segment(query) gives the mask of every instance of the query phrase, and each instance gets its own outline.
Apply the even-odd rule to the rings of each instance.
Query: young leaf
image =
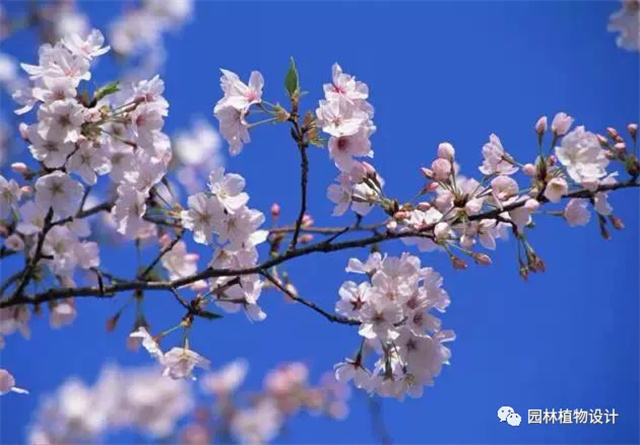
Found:
[[[291,56],[290,63],[290,67],[287,73],[285,80],[285,88],[290,97],[294,95],[299,93],[299,78],[294,59]]]

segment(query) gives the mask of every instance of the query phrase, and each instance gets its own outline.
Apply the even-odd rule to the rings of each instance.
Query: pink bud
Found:
[[[606,131],[611,138],[614,139],[619,135],[618,131],[615,128],[611,127],[607,127]]]
[[[434,174],[432,170],[422,167],[421,170],[424,176],[428,179],[432,179],[434,178]]]
[[[536,123],[535,128],[536,133],[540,135],[544,134],[546,132],[547,128],[547,117],[545,116],[541,116]]]
[[[525,175],[530,176],[534,176],[536,173],[536,168],[532,163],[528,163],[524,165],[522,170]]]
[[[24,195],[30,196],[31,195],[34,193],[34,190],[32,186],[25,185],[20,188],[21,193]]]
[[[20,174],[24,174],[28,172],[29,168],[24,163],[20,162],[16,162],[16,163],[11,164],[11,169],[15,172]]]
[[[302,219],[302,227],[307,228],[313,225],[314,221],[310,214],[305,214]]]
[[[477,264],[487,266],[492,264],[492,260],[491,259],[488,255],[481,253],[476,253],[472,256]]]
[[[626,150],[626,144],[623,142],[619,142],[614,145],[614,149],[618,152],[620,153],[624,153]]]
[[[627,129],[632,138],[636,139],[635,138],[637,134],[638,126],[638,124],[634,123],[630,123],[629,125],[628,123]]]
[[[453,146],[449,143],[448,142],[444,142],[439,144],[438,149],[438,157],[449,161],[453,161],[455,154],[455,150]]]
[[[433,171],[434,179],[438,181],[445,181],[450,176],[452,168],[451,163],[445,159],[440,158],[433,161],[431,167]]]
[[[434,182],[428,182],[423,188],[423,194],[434,192],[438,189],[439,185],[438,183]]]
[[[405,211],[398,211],[393,215],[394,219],[398,220],[402,220],[408,218],[409,218],[409,214]]]
[[[373,177],[377,176],[377,173],[375,169],[370,163],[366,162],[362,162],[362,166],[364,167],[365,172],[367,176]]]
[[[428,202],[423,201],[423,202],[418,203],[417,208],[421,211],[426,211],[430,209],[431,209],[432,205]]]
[[[450,231],[450,225],[445,222],[441,222],[437,223],[434,229],[434,233],[437,239],[444,239],[448,238]]]
[[[535,211],[540,207],[540,203],[537,200],[533,199],[529,199],[524,203],[524,208],[530,212],[534,212]]]
[[[28,140],[28,125],[25,123],[23,122],[19,124],[19,131],[20,135],[24,140]]]
[[[159,239],[159,244],[162,249],[166,248],[171,242],[171,238],[170,238],[169,234],[165,233]]]
[[[273,203],[270,209],[272,218],[276,219],[280,215],[281,209],[280,205],[277,203]]]
[[[451,258],[452,263],[454,268],[460,270],[465,270],[468,266],[468,264],[463,260],[457,257],[452,255]]]
[[[554,134],[558,136],[561,136],[567,133],[573,123],[574,119],[570,116],[563,112],[561,112],[556,114],[552,122],[551,128]]]
[[[15,380],[13,376],[9,372],[4,369],[0,369],[0,394],[4,394],[10,392],[14,388],[15,384]]]
[[[396,221],[394,220],[390,220],[386,225],[387,230],[391,231],[395,231],[396,230],[398,225]]]
[[[608,144],[607,138],[600,134],[597,134],[596,136],[601,146],[607,146]]]
[[[306,234],[301,235],[299,238],[300,243],[302,243],[302,244],[311,242],[313,239],[313,235],[311,234],[306,233]]]

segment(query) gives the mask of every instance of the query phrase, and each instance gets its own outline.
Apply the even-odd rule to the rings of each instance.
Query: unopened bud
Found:
[[[30,196],[34,193],[34,190],[32,186],[25,185],[25,186],[20,187],[20,190],[23,195]]]
[[[168,235],[170,234],[164,233],[159,239],[159,244],[162,249],[164,249],[169,246],[169,245],[171,242],[171,237]]]
[[[547,117],[545,116],[541,116],[536,123],[535,128],[536,134],[540,135],[544,134],[547,130]]]
[[[422,167],[421,170],[424,176],[428,179],[433,179],[434,177],[433,171],[429,169]]]
[[[299,238],[300,243],[304,244],[307,243],[311,242],[313,240],[313,236],[314,235],[306,233],[308,234],[302,234]]]
[[[398,225],[396,221],[397,220],[390,220],[386,225],[387,230],[391,231],[395,231],[396,230]]]
[[[396,220],[401,220],[409,218],[409,213],[405,211],[398,211],[393,214],[393,218]]]
[[[417,208],[418,210],[423,211],[427,211],[432,208],[432,207],[431,203],[424,201],[419,203],[418,202]]]
[[[611,151],[606,151],[605,150],[604,155],[607,159],[612,160],[618,159],[618,155]]]
[[[612,139],[619,135],[618,131],[615,128],[611,127],[607,127],[606,129],[607,133]]]
[[[29,171],[29,168],[23,163],[21,162],[11,163],[11,169],[15,172],[19,174],[23,174],[23,175]]]
[[[19,125],[19,131],[21,138],[25,140],[26,141],[28,141],[28,126],[26,123],[22,122]]]
[[[519,273],[521,277],[524,281],[528,281],[529,270],[528,269],[525,265],[521,264],[519,268]]]
[[[310,214],[305,214],[302,219],[301,224],[301,225],[303,228],[307,228],[313,225],[314,221]]]
[[[438,149],[438,157],[444,159],[445,159],[451,162],[453,161],[455,154],[455,150],[451,143],[445,142],[439,144]]]
[[[487,266],[492,264],[492,262],[491,258],[487,255],[482,253],[477,253],[477,252],[472,254],[472,256],[475,261],[478,265],[482,265]]]
[[[460,258],[453,255],[450,256],[454,268],[460,270],[465,270],[468,266],[468,265],[465,261]]]
[[[523,173],[528,176],[535,176],[536,172],[536,168],[532,163],[528,163],[524,165],[522,169]]]
[[[627,129],[632,138],[635,140],[637,133],[638,128],[638,124],[634,123],[630,123],[629,125],[628,123]]]
[[[116,327],[121,314],[121,312],[118,312],[113,316],[108,319],[106,323],[106,331],[109,332],[113,332],[113,331]]]
[[[425,184],[422,190],[422,194],[426,194],[429,193],[434,192],[438,189],[439,185],[438,183],[434,182],[430,182],[426,184]]]
[[[606,137],[600,134],[597,134],[596,136],[601,146],[605,147],[608,146],[608,141]]]
[[[377,173],[375,169],[370,163],[366,162],[362,162],[362,166],[364,167],[365,173],[368,177],[376,178],[377,177]]]
[[[276,120],[279,122],[284,122],[288,120],[290,116],[286,109],[278,105],[277,107],[276,105]]]
[[[439,158],[434,160],[431,166],[432,172],[433,170],[434,179],[438,181],[444,181],[448,179],[452,171],[452,165],[447,159]]]
[[[277,219],[279,217],[281,210],[281,208],[279,204],[277,203],[273,203],[270,209],[271,215],[273,219]]]
[[[546,162],[548,167],[555,165],[557,161],[557,159],[555,155],[551,155],[547,157]]]
[[[618,152],[620,153],[624,153],[626,150],[626,144],[623,142],[619,142],[614,145],[614,149]]]
[[[524,203],[524,208],[530,212],[534,212],[535,211],[539,208],[540,204],[537,200],[533,199],[529,199]]]
[[[445,222],[441,222],[437,223],[434,229],[434,233],[437,239],[446,239],[449,237],[450,231],[450,225]]]
[[[619,230],[623,230],[625,227],[624,222],[619,218],[613,215],[609,215],[609,219],[615,229]]]

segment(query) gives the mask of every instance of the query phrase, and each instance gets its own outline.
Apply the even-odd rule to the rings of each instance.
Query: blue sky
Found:
[[[305,96],[301,107],[314,110],[334,61],[369,85],[378,131],[373,137],[374,163],[385,180],[388,195],[409,199],[422,184],[419,167],[430,163],[440,140],[452,141],[464,173],[476,174],[481,158],[480,149],[492,131],[499,135],[506,149],[520,161],[533,160],[536,148],[533,126],[539,115],[566,111],[589,129],[602,132],[609,124],[620,129],[638,119],[639,71],[638,54],[619,50],[606,27],[608,15],[619,8],[618,2],[197,2],[195,18],[181,33],[167,38],[168,62],[162,73],[171,110],[165,128],[168,133],[187,127],[194,116],[211,117],[212,105],[219,99],[218,68],[228,68],[245,77],[255,68],[266,77],[265,99],[284,102],[283,81],[290,55],[296,59]],[[443,318],[445,327],[456,330],[452,361],[421,400],[383,400],[384,415],[391,435],[397,443],[631,443],[640,441],[638,191],[621,191],[611,201],[628,228],[604,242],[594,221],[587,227],[571,228],[553,217],[539,218],[530,239],[547,264],[547,272],[523,282],[517,274],[514,242],[500,243],[492,267],[455,271],[443,254],[424,254],[421,261],[441,272],[453,303]],[[3,397],[0,424],[3,443],[20,443],[39,395],[53,390],[71,373],[92,383],[107,357],[125,365],[149,363],[147,354],[127,352],[124,345],[132,315],[128,312],[114,333],[107,334],[102,326],[126,298],[109,301],[79,300],[79,316],[72,326],[52,332],[45,317],[33,321],[31,341],[11,336],[1,361],[33,395]],[[269,316],[263,323],[250,324],[241,314],[210,323],[196,323],[190,345],[213,361],[213,367],[246,356],[252,365],[246,387],[259,388],[264,371],[285,360],[303,360],[310,366],[314,380],[358,347],[358,335],[352,327],[335,325],[299,306],[283,304],[281,296],[269,290],[259,300]],[[281,203],[283,222],[293,221],[298,210],[298,155],[284,128],[268,126],[258,128],[242,155],[227,160],[227,169],[245,175],[251,206],[267,211],[273,201]],[[349,419],[340,423],[302,414],[279,442],[374,442],[364,395],[353,394]],[[327,308],[333,308],[349,256],[366,256],[366,251],[305,257],[286,266],[301,294]],[[334,218],[324,192],[338,173],[323,149],[310,150],[310,210],[318,225],[349,224],[350,217]],[[527,409],[613,409],[620,414],[615,425],[526,425]],[[173,325],[182,314],[169,293],[149,294],[146,303],[147,316],[157,330]],[[103,264],[116,275],[133,275],[136,266],[133,246],[104,247]],[[33,36],[23,33],[4,43],[2,50],[28,63],[37,60]],[[114,14],[114,2],[82,3],[95,25],[104,25]],[[526,420],[518,429],[498,423],[496,412],[501,405],[512,405]],[[111,62],[102,61],[94,71],[98,84],[117,73]],[[384,248],[395,255],[406,249],[399,243],[390,243]],[[7,4],[9,11],[23,8],[23,4]],[[382,216],[376,212],[366,219],[379,220]],[[11,106],[3,99],[3,114]]]

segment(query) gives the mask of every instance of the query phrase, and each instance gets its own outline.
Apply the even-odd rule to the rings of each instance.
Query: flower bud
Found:
[[[609,219],[615,229],[619,230],[623,230],[625,227],[624,222],[619,218],[613,215],[609,215]]]
[[[527,211],[532,212],[536,211],[539,208],[540,204],[537,200],[533,199],[529,199],[525,202],[524,207]]]
[[[597,134],[596,136],[601,146],[605,147],[608,146],[608,141],[606,137],[600,134]]]
[[[552,155],[548,156],[546,162],[548,164],[546,165],[550,167],[556,164],[557,160],[556,156],[555,155]]]
[[[619,134],[618,132],[615,128],[611,127],[607,127],[606,130],[610,138],[615,139]]]
[[[11,169],[15,172],[23,175],[28,172],[29,172],[29,168],[23,163],[21,162],[11,163]]]
[[[453,146],[449,143],[448,142],[444,142],[439,144],[438,149],[438,157],[442,159],[445,159],[451,162],[454,158],[455,154],[455,150]]]
[[[451,163],[445,159],[440,158],[433,161],[431,166],[435,180],[440,181],[444,181],[448,179],[451,173],[452,169]]]
[[[437,223],[434,229],[434,233],[437,239],[447,239],[449,236],[450,231],[450,227],[448,223],[444,222],[440,222],[438,223]]]
[[[25,140],[26,141],[28,141],[28,126],[26,123],[22,122],[19,125],[19,131],[21,138]]]
[[[541,116],[536,123],[535,128],[536,133],[541,136],[543,134],[547,131],[547,117],[545,116]]]
[[[13,251],[21,251],[23,250],[25,246],[24,242],[20,236],[18,234],[14,233],[6,238],[4,244],[7,248]]]
[[[427,211],[432,208],[432,206],[429,202],[423,201],[419,203],[418,202],[417,208],[418,210],[423,211]]]
[[[434,192],[438,189],[439,185],[438,183],[434,182],[430,182],[426,184],[425,184],[422,190],[422,194],[426,194],[429,193]]]
[[[432,170],[422,167],[421,170],[424,176],[428,179],[432,179],[434,178],[434,174]]]
[[[375,169],[370,163],[366,162],[362,162],[362,166],[364,167],[365,173],[366,175],[370,177],[375,178],[377,177],[377,173]]]
[[[299,239],[300,243],[304,244],[307,243],[311,242],[313,239],[313,235],[307,233],[305,234],[300,235]]]
[[[314,221],[310,214],[304,214],[304,215],[301,222],[301,227],[306,228],[307,228],[313,225]]]
[[[523,173],[528,176],[535,176],[536,172],[536,168],[532,163],[528,163],[524,165],[522,169]]]
[[[473,258],[478,265],[482,265],[487,266],[492,264],[492,260],[491,259],[488,255],[481,253],[474,252],[472,255]]]
[[[34,191],[34,188],[31,186],[26,185],[21,187],[20,186],[20,190],[23,196],[29,196],[33,195]]]
[[[169,246],[170,242],[171,244],[171,239],[169,235],[170,234],[165,233],[160,237],[158,241],[161,248],[164,249]]]
[[[393,218],[396,220],[401,220],[409,218],[410,214],[405,211],[398,211],[393,214]]]
[[[390,220],[386,225],[387,230],[391,231],[395,231],[396,230],[398,225],[396,221],[394,220]]]
[[[638,124],[634,123],[630,123],[629,125],[628,123],[627,129],[633,140],[634,139],[635,140],[637,133],[638,128]]]
[[[623,142],[619,142],[615,144],[614,143],[614,148],[617,152],[622,154],[623,153],[626,151],[626,144]]]
[[[277,219],[280,214],[281,210],[281,208],[279,204],[277,203],[273,203],[270,209],[271,215],[273,219]]]
[[[573,123],[574,119],[570,116],[563,112],[561,112],[556,114],[552,122],[551,128],[553,133],[557,136],[561,136],[567,133],[569,129]]]
[[[450,259],[451,259],[453,267],[456,269],[461,270],[465,270],[468,266],[468,265],[465,261],[460,258],[453,255],[451,255]]]

